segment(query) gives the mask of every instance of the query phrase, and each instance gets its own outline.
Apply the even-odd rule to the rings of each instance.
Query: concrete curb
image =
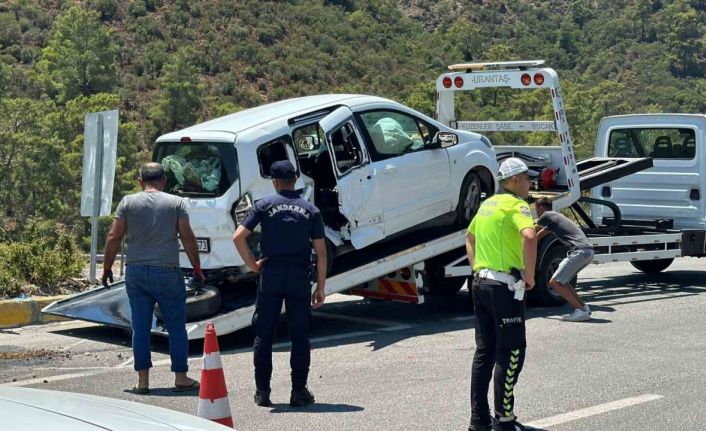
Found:
[[[61,321],[70,319],[58,316],[42,314],[41,310],[52,302],[66,298],[68,295],[63,296],[41,297],[34,297],[26,299],[16,300],[0,300],[0,328],[8,328],[27,325]]]

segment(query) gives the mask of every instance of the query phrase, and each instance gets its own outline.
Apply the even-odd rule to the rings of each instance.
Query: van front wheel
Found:
[[[461,189],[459,201],[457,208],[456,223],[459,228],[467,227],[471,220],[479,209],[483,190],[481,181],[477,173],[469,172],[464,179]]]

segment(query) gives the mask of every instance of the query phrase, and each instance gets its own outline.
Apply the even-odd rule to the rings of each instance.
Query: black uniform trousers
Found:
[[[256,308],[252,322],[255,334],[254,345],[254,359],[256,386],[258,390],[269,390],[272,371],[272,346],[281,313],[283,301],[285,305],[292,347],[290,357],[292,388],[296,390],[306,387],[310,363],[310,347],[309,334],[311,314],[311,285],[309,279],[309,259],[269,258],[262,269],[257,293]]]
[[[472,297],[474,305],[476,349],[472,365],[471,397],[472,423],[489,424],[491,420],[487,395],[491,378],[494,378],[494,391],[495,417],[499,419],[514,420],[514,395],[513,390],[523,366],[526,347],[525,318],[525,300],[519,301],[513,298],[514,294],[506,284],[491,280],[475,277],[472,287]]]

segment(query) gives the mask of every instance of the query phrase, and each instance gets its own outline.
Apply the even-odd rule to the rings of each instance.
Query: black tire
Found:
[[[444,266],[450,262],[455,257],[459,257],[455,254],[450,256],[442,255],[435,257],[425,261],[424,273],[425,273],[424,283],[430,294],[441,295],[455,295],[462,287],[467,278],[459,277],[448,278],[444,277]]]
[[[655,274],[661,272],[671,265],[674,259],[672,258],[667,258],[665,259],[658,259],[642,261],[632,261],[630,262],[633,267],[644,273],[649,274]]]
[[[207,285],[192,289],[188,289],[186,293],[186,321],[192,321],[215,314],[221,308],[221,297],[219,289],[213,286]],[[154,312],[158,320],[163,321],[163,317],[158,305],[156,304]]]
[[[543,257],[538,267],[535,278],[536,285],[534,289],[530,292],[533,302],[546,306],[558,306],[562,305],[567,301],[549,286],[549,282],[560,263],[567,255],[568,251],[567,247],[558,244],[551,247]],[[571,285],[575,286],[578,278],[574,277],[571,281]]]
[[[467,227],[473,217],[474,217],[480,206],[482,191],[482,184],[479,176],[473,172],[469,172],[464,179],[461,189],[459,200],[456,211],[456,223],[457,227],[462,228]]]

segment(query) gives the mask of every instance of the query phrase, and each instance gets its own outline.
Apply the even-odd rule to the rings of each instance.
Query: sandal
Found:
[[[138,394],[146,394],[150,392],[150,391],[149,387],[139,387],[137,384],[133,386],[132,391],[133,393]]]
[[[173,388],[173,392],[183,392],[187,391],[198,390],[200,387],[200,383],[197,381],[193,380],[192,382],[186,385],[177,385]]]

